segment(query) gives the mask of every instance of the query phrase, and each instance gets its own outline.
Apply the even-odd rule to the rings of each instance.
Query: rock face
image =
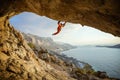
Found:
[[[0,80],[74,80],[78,79],[79,80],[93,80],[93,79],[97,80],[101,80],[102,79],[96,76],[87,74],[76,68],[74,69],[76,70],[72,70],[73,65],[65,64],[65,62],[61,60],[55,58],[54,56],[50,55],[44,51],[40,52],[42,54],[38,54],[38,58],[36,55],[33,50],[29,47],[24,39],[21,34],[17,31],[9,24],[8,20],[8,16],[5,16],[0,18]],[[107,78],[107,80],[112,80],[108,78]],[[106,79],[106,77],[103,78]],[[51,64],[48,63],[50,62]],[[112,79],[115,80],[117,79]],[[4,21],[6,22],[3,22]],[[98,75],[99,77],[99,74]]]
[[[7,17],[1,17],[0,20],[1,20],[0,23],[0,80],[59,80],[74,80],[74,78],[70,77],[66,72],[57,70],[48,64],[44,61],[38,58],[30,47],[29,47],[24,39],[20,33],[18,32],[12,27],[10,25],[8,22],[8,20],[4,20],[9,18]],[[5,21],[7,22],[3,22],[3,20]]]
[[[1,3],[0,8],[0,16],[4,16],[6,15],[13,16],[22,12],[26,11],[35,13],[42,16],[46,16],[53,19],[57,20],[61,20],[70,22],[75,23],[80,23],[82,25],[87,25],[96,28],[105,32],[111,33],[112,34],[116,36],[120,36],[120,4],[119,6],[120,0],[1,0],[0,3]]]
[[[37,57],[33,51],[27,44],[24,40],[20,33],[15,30],[9,23],[9,18],[24,11],[33,12],[37,14],[46,16],[53,19],[60,20],[64,20],[70,22],[76,23],[80,23],[83,25],[93,26],[94,27],[104,31],[107,32],[111,33],[117,36],[120,36],[120,26],[119,28],[120,22],[120,9],[119,11],[120,6],[119,4],[120,0],[0,0],[1,5],[0,6],[0,80],[75,80],[76,77],[81,76],[83,75],[78,73],[80,72],[77,69],[75,72],[79,76],[73,75],[73,77],[71,77],[67,72],[58,70],[53,67]],[[88,79],[84,75],[82,79],[86,80]]]

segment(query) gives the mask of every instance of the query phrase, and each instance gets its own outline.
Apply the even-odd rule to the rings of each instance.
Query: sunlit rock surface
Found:
[[[49,53],[44,51],[39,51],[39,53],[38,54],[34,53],[34,52],[28,45],[24,39],[21,33],[15,30],[9,23],[7,19],[9,18],[6,16],[0,18],[0,79],[3,80],[74,80],[78,79],[77,80],[81,79],[86,80],[92,80],[94,79],[98,80],[105,79],[109,80],[111,79],[107,77],[101,78],[99,77],[94,75],[91,71],[89,73],[89,71],[87,72],[78,68],[79,69],[75,68],[74,69],[74,65],[68,64],[66,66],[66,63],[58,58],[54,57],[56,56],[49,55]],[[112,79],[115,80],[117,79]]]
[[[20,33],[13,28],[8,22],[8,20],[5,20],[8,17],[2,17],[0,23],[0,80],[42,80],[42,78],[46,78],[48,80],[59,80],[57,79],[64,80],[75,80],[71,77],[65,72],[57,70],[37,57],[33,51],[27,44],[23,37],[22,37],[21,33]],[[3,20],[5,21],[4,23]]]
[[[52,19],[59,20],[67,21],[69,22],[76,23],[80,23],[80,24],[89,26],[94,27],[105,32],[111,33],[112,34],[116,36],[120,36],[120,4],[120,0],[1,0],[0,3],[1,3],[0,8],[0,16],[4,16],[6,15],[13,16],[22,12],[26,11],[35,13],[42,16],[46,16]]]
[[[63,20],[74,23],[79,23],[83,25],[86,25],[94,27],[103,31],[106,32],[112,33],[113,35],[120,36],[120,9],[119,11],[120,5],[119,6],[120,0],[1,0],[0,3],[0,52],[0,79],[5,80],[74,80],[78,76],[83,76],[84,80],[86,80],[90,78],[82,75],[85,75],[83,74],[79,74],[79,70],[76,70],[77,76],[75,75],[71,76],[65,71],[61,71],[57,69],[56,69],[44,61],[38,58],[30,47],[29,47],[24,39],[21,34],[12,27],[9,23],[9,18],[24,11],[33,12],[39,15],[44,16],[57,20]],[[94,77],[97,79],[100,80],[102,79]],[[110,79],[106,79],[104,80],[108,80]]]

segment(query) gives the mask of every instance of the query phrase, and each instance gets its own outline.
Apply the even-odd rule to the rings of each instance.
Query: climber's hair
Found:
[[[58,25],[60,22],[62,21],[58,21]]]

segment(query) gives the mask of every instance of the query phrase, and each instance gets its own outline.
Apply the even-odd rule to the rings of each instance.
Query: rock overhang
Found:
[[[55,20],[62,20],[73,23],[81,23],[79,24],[90,26],[98,29],[105,32],[110,33],[116,36],[120,36],[120,9],[119,11],[120,5],[119,6],[120,0],[19,0],[21,1],[15,0],[10,0],[12,1],[6,0],[7,1],[1,0],[0,3],[1,3],[0,8],[0,17],[7,16],[9,16],[10,17],[25,11],[30,12],[32,12],[42,16],[45,16]]]

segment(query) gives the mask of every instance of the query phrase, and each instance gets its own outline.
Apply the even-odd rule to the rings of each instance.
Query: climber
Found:
[[[56,32],[51,35],[55,35],[58,34],[61,30],[61,28],[65,26],[66,22],[62,23],[60,22],[62,21],[58,21],[58,23],[57,32]]]

